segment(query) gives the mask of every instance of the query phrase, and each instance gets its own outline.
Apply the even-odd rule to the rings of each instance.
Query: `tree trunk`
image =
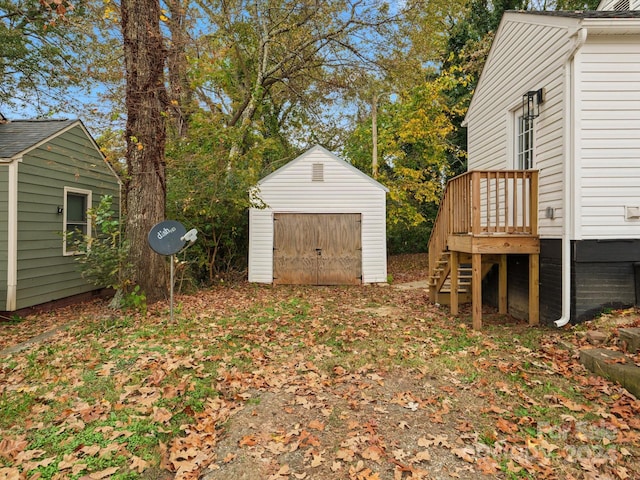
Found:
[[[165,217],[166,182],[164,158],[166,130],[165,120],[166,94],[163,72],[166,54],[159,26],[161,12],[158,0],[121,0],[121,9],[126,75],[126,102],[127,120],[125,133],[127,145],[127,174],[125,182],[126,236],[130,244],[131,280],[144,291],[149,301],[154,301],[167,296],[166,265],[165,259],[151,250],[147,242],[148,231]]]
[[[193,92],[188,76],[188,62],[186,52],[187,44],[189,40],[187,32],[187,16],[188,0],[166,0],[170,16],[168,20],[168,26],[171,37],[170,46],[167,53],[167,64],[168,80],[172,129],[174,135],[178,138],[185,138],[188,132],[189,114],[192,110]]]

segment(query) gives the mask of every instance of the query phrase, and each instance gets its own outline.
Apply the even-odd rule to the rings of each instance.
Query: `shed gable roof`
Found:
[[[11,159],[16,157],[24,152],[63,131],[70,127],[76,123],[80,123],[79,120],[51,120],[18,120],[0,124],[0,159]]]
[[[296,164],[304,161],[311,155],[319,153],[331,161],[335,161],[345,168],[349,169],[353,174],[358,176],[372,184],[374,186],[388,193],[388,188],[347,162],[318,144],[285,165],[265,177],[258,182],[258,185],[262,185],[280,174],[296,165]]]

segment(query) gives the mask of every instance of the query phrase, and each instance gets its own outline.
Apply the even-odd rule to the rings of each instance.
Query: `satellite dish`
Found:
[[[193,229],[189,230],[186,234],[181,237],[181,240],[183,240],[190,243],[190,245],[194,243],[197,239],[197,229]]]
[[[186,241],[191,239],[185,239],[186,229],[180,222],[172,220],[166,220],[155,225],[150,231],[148,235],[148,242],[150,247],[157,253],[163,255],[173,255],[179,252],[185,245]]]

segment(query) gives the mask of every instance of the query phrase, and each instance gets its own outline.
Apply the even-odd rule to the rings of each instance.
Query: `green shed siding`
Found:
[[[8,247],[8,233],[7,229],[8,213],[8,174],[9,166],[3,163],[0,167],[0,310],[4,310],[4,303],[6,303],[7,289],[7,269]]]
[[[64,204],[64,187],[70,187],[92,191],[92,206],[97,206],[104,194],[112,195],[114,199],[114,210],[119,211],[119,186],[117,178],[80,125],[76,125],[24,155],[18,169],[18,264],[16,309],[23,308],[94,290],[96,287],[82,278],[75,257],[63,255],[63,241],[64,215],[58,214],[56,209]]]

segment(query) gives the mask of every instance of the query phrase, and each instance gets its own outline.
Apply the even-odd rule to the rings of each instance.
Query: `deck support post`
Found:
[[[471,282],[472,288],[472,325],[474,330],[480,330],[482,327],[482,267],[481,254],[473,253],[472,256],[472,278]]]
[[[529,325],[539,325],[539,254],[530,254],[529,257]]]
[[[458,276],[459,268],[459,253],[456,251],[450,251],[450,272],[451,280],[450,303],[450,311],[452,315],[458,315],[459,301],[458,291],[459,289],[459,280]]]
[[[508,309],[507,302],[507,255],[501,253],[499,263],[499,280],[498,305],[500,314],[506,314]]]

